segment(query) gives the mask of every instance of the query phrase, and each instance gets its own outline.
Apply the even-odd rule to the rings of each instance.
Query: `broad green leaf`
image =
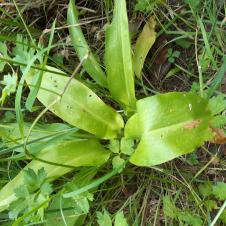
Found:
[[[88,166],[98,166],[106,162],[110,155],[108,151],[104,149],[102,145],[96,140],[83,140],[79,141],[65,141],[58,144],[54,146],[48,147],[40,152],[37,157],[41,159],[48,160],[55,163],[73,166],[75,167]],[[23,169],[18,175],[1,189],[0,194],[0,211],[5,210],[11,203],[17,199],[17,198],[14,192],[15,188],[23,184],[24,172]],[[73,170],[73,168],[66,167],[62,166],[58,166],[50,164],[35,160],[32,160],[24,169],[30,168],[36,172],[43,167],[47,175],[49,181],[56,179],[65,174]]]
[[[108,87],[114,99],[124,106],[128,111],[134,110],[135,104],[134,78],[132,62],[131,51],[131,47],[129,33],[127,13],[126,8],[126,4],[125,0],[115,0],[115,4],[113,20],[111,24],[107,27],[106,34],[105,55],[105,59],[107,75]]]
[[[130,159],[131,163],[141,166],[151,166],[163,163],[184,154],[194,151],[197,147],[201,146],[204,142],[213,138],[213,132],[209,129],[211,117],[212,119],[211,113],[208,107],[208,101],[192,93],[181,93],[174,92],[166,94],[162,94],[142,99],[137,102],[137,109],[139,128],[141,140],[136,150]],[[126,134],[130,137],[128,130]]]
[[[86,216],[86,214],[77,214],[74,208],[73,207],[75,202],[72,199],[60,200],[60,197],[56,197],[58,198],[54,200],[50,206],[50,212],[47,212],[45,216],[45,220],[46,220],[45,226],[65,226],[64,220],[65,220],[67,224],[67,226],[83,226]],[[63,212],[64,219],[62,217],[61,209]],[[61,201],[61,206],[60,204]]]
[[[70,124],[79,128],[87,131],[101,138],[108,139],[115,138],[123,126],[124,125],[122,117],[113,109],[105,104],[97,95],[79,81],[72,79],[69,85],[65,91],[61,99],[49,109],[59,117]],[[49,72],[44,72],[42,80],[41,87],[37,95],[37,97],[44,106],[48,107],[61,96],[63,92],[68,83],[69,79],[70,78]],[[33,80],[36,74],[35,71],[32,71],[26,80],[30,87],[35,86]],[[61,71],[55,68],[47,67],[47,69],[61,73]]]
[[[88,55],[88,57],[83,64],[83,65],[85,69],[92,78],[100,85],[104,87],[107,87],[107,82],[105,73],[104,73],[99,64],[96,60],[89,47],[86,41],[80,26],[79,23],[78,16],[78,12],[74,2],[76,2],[74,0],[70,0],[70,2],[68,8],[67,16],[67,20],[69,27],[70,36],[72,41],[72,43],[79,57],[80,61],[84,60]]]
[[[166,94],[162,94],[150,97],[137,101],[137,113],[130,117],[125,126],[125,137],[130,138],[140,138],[144,132],[149,130],[150,125],[157,128],[165,127],[171,124],[181,122],[188,119],[188,118],[193,119],[193,111],[196,114],[201,114],[203,111],[203,107],[208,108],[205,100],[202,99],[198,96],[194,94],[190,93],[181,93],[174,92]],[[208,110],[208,115],[210,113]],[[159,119],[165,119],[163,120]]]
[[[137,111],[139,116],[139,120],[141,124],[142,131],[146,132],[147,131],[158,129],[176,124],[185,122],[186,123],[190,121],[207,118],[208,119],[212,118],[211,113],[208,106],[208,101],[195,94],[191,93],[181,92],[169,92],[171,93],[161,94],[149,97],[137,101]]]
[[[150,17],[143,29],[143,30],[137,40],[134,51],[133,64],[134,62],[134,71],[137,77],[140,78],[141,78],[141,74],[145,59],[149,51],[153,45],[156,39],[156,35],[155,28],[156,23],[154,17]]]
[[[126,138],[131,138],[133,139],[140,138],[142,134],[142,131],[140,126],[138,113],[135,113],[134,115],[130,117],[125,126],[124,134]]]

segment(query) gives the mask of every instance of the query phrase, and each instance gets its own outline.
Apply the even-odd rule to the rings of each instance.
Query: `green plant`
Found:
[[[18,198],[14,189],[24,184],[24,176],[29,169],[38,174],[39,170],[43,168],[46,174],[45,178],[50,182],[79,167],[98,167],[108,162],[112,158],[113,170],[102,177],[81,187],[77,186],[71,191],[62,189],[59,193],[60,198],[68,200],[73,197],[81,195],[108,179],[122,170],[128,162],[138,166],[144,166],[149,167],[169,161],[184,154],[190,153],[207,141],[213,140],[215,134],[212,128],[213,122],[224,109],[221,107],[215,112],[210,100],[202,97],[198,94],[186,92],[174,92],[152,96],[137,100],[135,93],[134,71],[125,0],[115,0],[114,16],[112,22],[106,29],[105,60],[106,74],[92,53],[84,37],[78,21],[78,13],[74,1],[70,0],[68,11],[68,24],[73,45],[85,70],[101,89],[108,89],[111,94],[110,100],[115,102],[118,110],[124,109],[121,114],[101,100],[91,89],[86,86],[84,82],[73,78],[79,70],[75,70],[71,77],[67,77],[63,71],[44,64],[43,55],[51,49],[51,43],[47,48],[35,49],[25,40],[14,48],[15,60],[21,62],[25,59],[29,60],[29,64],[21,68],[22,75],[20,85],[17,89],[15,104],[19,128],[15,133],[20,135],[11,139],[12,134],[7,133],[8,125],[1,129],[2,136],[5,140],[5,145],[12,149],[12,141],[22,148],[22,152],[17,157],[25,156],[32,161],[11,181],[0,191],[0,211],[11,208]],[[37,134],[34,129],[38,121],[48,110],[63,120],[76,128],[73,132],[73,136],[66,136],[59,142],[47,140],[44,148],[39,146],[38,151],[30,146],[31,134],[37,139],[45,138],[45,133]],[[23,116],[21,112],[21,91],[25,81],[33,94],[45,107],[35,121],[26,129],[27,124],[23,122]],[[33,100],[28,98],[26,106],[32,111]],[[42,190],[42,183],[29,192],[38,192]],[[24,221],[27,213],[16,219],[19,223]],[[45,201],[31,210],[32,214],[44,204]],[[33,68],[41,65],[41,77],[38,69]],[[148,51],[143,51],[141,55],[145,58]],[[173,60],[177,55],[172,52],[170,56]],[[87,199],[85,198],[86,206],[84,213],[87,214]],[[139,76],[143,65],[140,65],[138,72]],[[154,41],[150,41],[148,45],[152,45]],[[53,202],[57,199],[52,195]],[[151,46],[144,46],[145,50]],[[140,63],[144,64],[144,58]]]
[[[180,56],[180,52],[178,51],[173,51],[172,47],[171,49],[170,47],[167,52],[167,56],[168,60],[170,63],[174,63],[176,58],[178,58]]]
[[[137,2],[135,6],[135,11],[138,11],[146,13],[150,12],[155,6],[156,5],[160,3],[164,3],[164,0],[137,0]]]
[[[46,183],[47,176],[45,172],[44,168],[39,169],[36,174],[32,169],[28,168],[27,170],[24,170],[24,184],[17,187],[14,190],[17,199],[10,207],[9,218],[14,220],[17,219],[18,215],[24,213],[26,213],[39,206],[41,206],[36,213],[31,214],[26,221],[34,222],[40,220],[38,219],[43,219],[44,215],[44,209],[48,206],[49,202],[49,196],[52,192],[53,191],[51,186],[47,181]],[[40,205],[44,203],[45,201],[45,205],[44,205]]]
[[[186,225],[199,226],[203,225],[203,223],[202,219],[198,216],[194,214],[192,214],[188,211],[183,211],[176,207],[175,205],[168,195],[167,195],[163,197],[163,209],[164,215],[173,219],[178,219],[181,225]]]
[[[97,221],[99,226],[110,226],[114,225],[112,224],[113,222],[109,213],[108,213],[105,209],[103,213],[99,212],[97,212]],[[124,216],[123,212],[121,211],[117,213],[115,217],[114,226],[128,226],[128,225]]]
[[[226,183],[222,182],[213,183],[208,181],[209,182],[200,183],[198,187],[198,192],[201,194],[202,198],[200,201],[200,206],[204,207],[206,209],[208,221],[209,221],[211,211],[215,211],[217,210],[221,211],[221,215],[219,215],[219,221],[221,221],[224,225],[225,223],[225,212],[220,208],[222,200],[225,204],[222,205],[224,206],[226,205],[226,201],[225,203],[226,197]],[[199,226],[204,225],[204,223],[200,217],[200,216],[196,215],[193,213],[191,213],[189,209],[182,210],[176,206],[177,205],[173,203],[179,203],[174,200],[173,200],[167,195],[166,194],[163,198],[163,210],[165,217],[168,217],[173,220],[178,219],[179,223],[180,221],[183,226],[183,223],[187,223],[189,225],[195,225]],[[214,225],[213,223],[210,225]]]
[[[5,75],[3,81],[1,81],[1,85],[2,84],[5,86],[3,90],[2,91],[2,97],[0,99],[2,105],[4,104],[5,100],[7,97],[8,96],[16,91],[17,81],[17,77],[16,73],[14,73],[11,75],[9,74]]]

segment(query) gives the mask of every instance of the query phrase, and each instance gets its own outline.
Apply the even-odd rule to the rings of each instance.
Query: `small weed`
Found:
[[[177,51],[173,51],[172,47],[171,49],[170,47],[167,52],[167,56],[168,60],[170,63],[174,63],[176,58],[179,58],[180,54],[180,52],[176,50]]]

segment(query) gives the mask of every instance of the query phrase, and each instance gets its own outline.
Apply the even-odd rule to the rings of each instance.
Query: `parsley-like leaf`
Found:
[[[26,186],[24,185],[22,185],[14,189],[15,195],[19,198],[26,198],[29,194],[29,192]]]
[[[173,219],[177,217],[178,212],[177,208],[174,203],[173,203],[168,195],[167,195],[163,197],[163,211],[165,215]]]
[[[44,210],[48,207],[49,203],[49,196],[52,192],[53,191],[52,186],[45,180],[47,179],[46,174],[44,168],[39,169],[36,174],[32,169],[28,168],[27,170],[24,170],[24,184],[14,189],[15,195],[19,198],[9,206],[9,218],[15,220],[13,219],[17,219],[19,215],[22,215],[27,213],[31,211],[31,214],[25,218],[25,222],[37,222],[44,219]],[[37,209],[37,212],[32,210]]]
[[[225,110],[226,110],[226,95],[222,94],[219,95],[214,97],[212,97],[209,101],[209,108],[211,111],[213,116],[214,115],[218,114],[220,113]]]
[[[35,54],[35,49],[31,47],[29,41],[28,42],[27,38],[24,38],[20,35],[18,35],[16,39],[16,45],[13,49],[13,54],[16,56],[12,59],[15,61],[23,64],[30,61]]]
[[[199,185],[198,190],[199,188],[199,191],[203,197],[207,197],[211,195],[212,193],[212,184],[210,182],[206,182],[204,183]]]
[[[167,195],[163,197],[163,210],[165,215],[173,219],[179,219],[180,223],[182,221],[189,225],[198,226],[202,226],[203,224],[203,223],[202,219],[198,216],[187,211],[182,211],[178,208],[176,206],[172,201],[168,195]]]
[[[226,223],[226,208],[222,213],[219,218],[225,225]]]
[[[6,97],[10,96],[10,94],[14,93],[16,91],[17,83],[17,74],[15,73],[14,72],[11,76],[10,74],[4,75],[3,81],[0,82],[1,84],[5,86],[2,91],[2,95],[0,101],[1,99],[1,104],[3,105],[5,101]]]
[[[226,124],[226,115],[218,115],[214,117],[211,121],[211,126],[214,128],[223,128]]]
[[[120,169],[118,171],[119,173],[122,172],[123,168],[122,166],[121,168],[122,164],[126,161],[119,156],[115,156],[112,161],[113,170],[114,169]]]
[[[213,187],[213,196],[214,194],[217,199],[218,197],[218,199],[223,201],[226,200],[226,183],[222,182],[216,182],[218,183],[214,186]]]
[[[203,226],[203,222],[201,218],[199,216],[192,214],[188,212],[182,212],[182,211],[178,213],[178,218],[180,221],[184,221],[186,224],[194,226]]]

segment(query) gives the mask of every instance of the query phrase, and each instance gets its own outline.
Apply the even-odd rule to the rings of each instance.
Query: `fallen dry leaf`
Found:
[[[212,128],[212,130],[214,133],[214,139],[210,142],[213,143],[218,144],[222,144],[226,143],[226,136],[223,130],[221,129],[216,128]]]
[[[155,60],[155,62],[157,65],[161,65],[165,63],[167,60],[167,53],[168,49],[166,47],[162,49],[158,54]]]

